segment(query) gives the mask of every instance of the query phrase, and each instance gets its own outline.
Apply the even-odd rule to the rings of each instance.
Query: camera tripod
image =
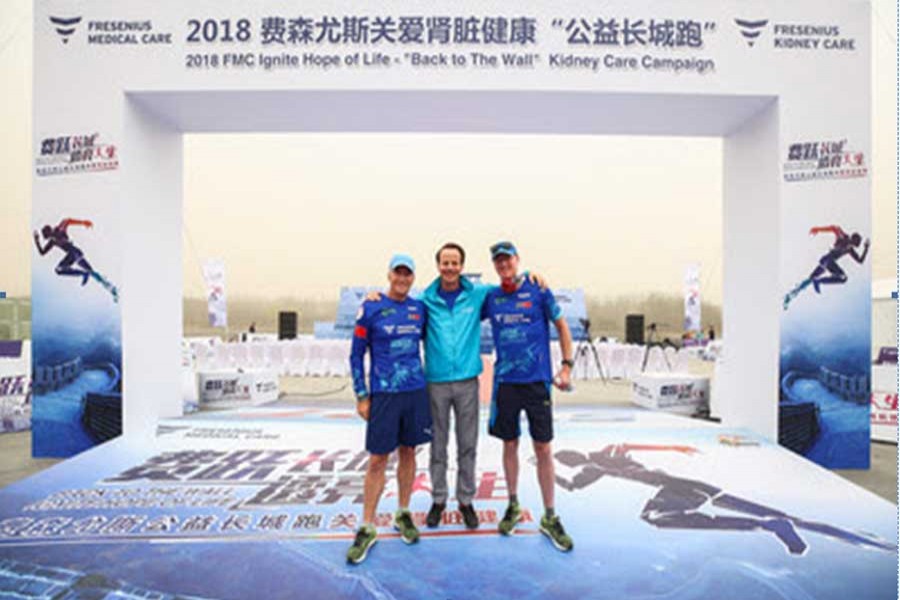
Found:
[[[663,351],[663,358],[667,368],[670,372],[672,367],[667,356],[664,351],[667,345],[677,349],[677,346],[671,342],[668,337],[661,341],[657,340],[657,323],[651,323],[648,327],[649,334],[644,349],[644,353],[641,370],[642,372],[646,371],[647,363],[649,358],[650,350],[655,347],[660,347]]]
[[[592,337],[590,333],[590,321],[587,319],[579,319],[585,331],[584,336],[580,337],[577,341],[574,353],[574,361],[576,366],[582,365],[586,374],[587,368],[590,364],[590,359],[592,358],[602,381],[606,384],[608,379],[598,355],[597,351],[592,342]]]

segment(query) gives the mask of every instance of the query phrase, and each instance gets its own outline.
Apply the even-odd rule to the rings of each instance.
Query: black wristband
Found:
[[[567,366],[573,369],[575,365],[574,360],[570,359],[564,359],[560,362],[563,366]]]

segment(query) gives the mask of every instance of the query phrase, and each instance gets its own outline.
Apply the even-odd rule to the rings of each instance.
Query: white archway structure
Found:
[[[777,439],[780,384],[799,352],[806,367],[828,366],[830,343],[869,348],[870,325],[859,326],[847,313],[868,312],[869,263],[817,303],[811,287],[785,312],[782,298],[817,265],[823,248],[809,245],[809,228],[833,224],[868,238],[870,186],[865,167],[870,147],[869,12],[865,3],[793,2],[787,5],[741,2],[573,3],[552,8],[543,3],[453,3],[426,14],[394,1],[369,5],[318,1],[291,8],[276,2],[226,8],[215,2],[158,2],[146,7],[97,1],[78,6],[52,2],[35,7],[35,129],[34,228],[79,216],[106,221],[91,252],[105,257],[111,279],[121,282],[121,316],[105,296],[94,298],[74,330],[62,316],[86,301],[61,296],[59,277],[43,264],[34,266],[35,365],[46,365],[79,348],[58,343],[62,335],[97,340],[85,330],[121,338],[125,435],[150,435],[158,417],[180,415],[182,135],[187,132],[434,132],[715,136],[724,138],[724,308],[728,345],[721,380],[723,421]],[[78,169],[46,140],[98,134],[84,143],[99,150]],[[420,24],[423,38],[411,38],[410,23]],[[347,37],[366,23],[366,37]],[[450,23],[446,41],[440,23]],[[113,158],[103,144],[116,146]],[[820,336],[823,326],[837,332]]]

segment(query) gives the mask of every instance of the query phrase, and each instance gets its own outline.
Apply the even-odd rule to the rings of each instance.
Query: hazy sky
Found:
[[[421,266],[419,284],[434,277],[432,253],[445,240],[457,240],[469,250],[468,269],[493,275],[486,248],[497,239],[512,238],[519,246],[526,266],[547,274],[554,286],[578,286],[597,296],[650,292],[681,293],[684,266],[693,260],[700,263],[704,298],[721,301],[721,139],[552,136],[292,134],[257,136],[185,136],[185,295],[203,296],[199,264],[205,258],[218,257],[226,260],[229,294],[252,296],[308,295],[334,299],[341,283],[377,284],[383,281],[388,256],[395,251],[411,252]],[[12,295],[28,294],[30,284],[30,180],[34,152],[31,148],[31,1],[1,0],[0,5],[0,133],[3,143],[0,153],[0,289]],[[887,0],[873,1],[874,120],[872,265],[874,279],[896,276],[896,4]]]
[[[186,139],[185,168],[186,227],[189,237],[185,287],[190,294],[202,292],[197,261],[217,253],[226,260],[228,287],[238,293],[333,295],[341,283],[381,284],[391,252],[408,251],[421,267],[419,284],[434,278],[433,253],[442,242],[455,239],[467,249],[467,269],[495,278],[486,248],[499,239],[511,239],[518,245],[524,264],[547,275],[555,286],[580,286],[595,294],[681,290],[684,266],[693,259],[701,261],[713,295],[721,295],[721,140],[670,140],[586,136],[326,135],[192,136]]]

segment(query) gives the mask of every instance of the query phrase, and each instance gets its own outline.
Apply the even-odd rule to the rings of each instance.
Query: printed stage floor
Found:
[[[453,502],[440,529],[424,529],[421,543],[407,547],[388,527],[396,502],[396,486],[391,472],[379,512],[380,538],[364,564],[348,567],[344,558],[360,516],[365,463],[363,422],[349,411],[319,408],[274,407],[201,415],[162,423],[154,439],[113,441],[0,491],[0,598],[203,598],[224,600],[318,598],[483,598],[792,599],[897,598],[897,513],[894,505],[754,435],[684,418],[629,409],[564,408],[557,411],[555,448],[557,510],[576,544],[571,554],[558,553],[536,529],[541,510],[528,437],[523,438],[519,496],[530,515],[514,537],[500,537],[495,528],[507,502],[499,442],[482,433],[479,444],[477,508],[483,521],[478,531],[464,530]],[[412,510],[421,522],[430,504],[427,446],[420,449]]]

